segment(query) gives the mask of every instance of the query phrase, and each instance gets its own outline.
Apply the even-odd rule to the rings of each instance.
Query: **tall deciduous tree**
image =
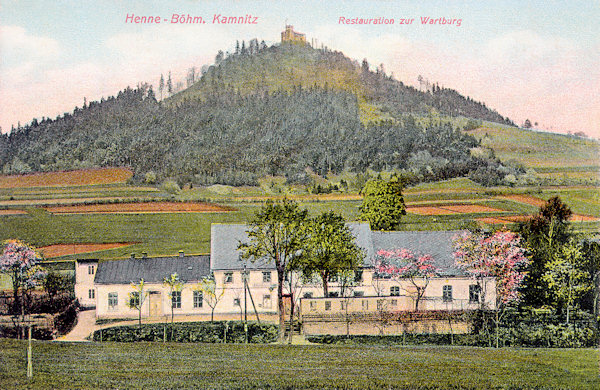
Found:
[[[585,263],[583,256],[581,245],[571,240],[568,244],[562,245],[551,260],[546,265],[546,271],[543,275],[543,279],[556,297],[559,305],[563,306],[566,313],[566,322],[568,325],[570,318],[570,311],[573,307],[576,300],[592,288],[591,282],[592,280],[588,272],[584,269]]]
[[[247,232],[249,241],[238,246],[242,253],[242,258],[254,261],[263,259],[274,264],[277,271],[278,282],[277,288],[279,319],[279,341],[283,343],[285,328],[285,318],[283,296],[283,289],[285,276],[294,260],[298,256],[305,238],[305,233],[302,225],[306,219],[307,211],[299,208],[297,203],[286,198],[279,202],[267,201],[265,205],[259,210],[250,224]]]
[[[521,238],[518,234],[508,231],[498,231],[492,234],[464,233],[456,237],[454,241],[454,256],[456,264],[476,279],[482,292],[482,304],[485,304],[485,291],[486,285],[483,280],[488,277],[495,277],[496,291],[496,348],[499,343],[499,323],[506,307],[520,298],[520,289],[525,277],[525,270],[529,263],[529,259],[525,256],[526,250],[520,244]]]
[[[378,277],[397,279],[408,279],[415,288],[416,292],[415,299],[415,311],[419,311],[419,304],[425,292],[431,278],[439,274],[439,271],[434,264],[434,260],[432,256],[427,254],[418,256],[411,251],[403,248],[396,250],[382,250],[378,251],[375,267],[376,275]]]
[[[360,209],[360,219],[369,221],[373,230],[397,230],[402,216],[406,214],[406,210],[402,193],[402,181],[394,176],[390,180],[379,179],[372,179],[367,182],[361,192],[363,199]]]
[[[12,280],[14,303],[16,312],[21,312],[22,320],[24,322],[25,312],[24,298],[26,292],[37,285],[47,274],[39,264],[42,259],[39,253],[31,246],[19,240],[7,240],[3,242],[2,253],[0,260],[0,272],[8,275]],[[19,290],[21,299],[19,300]]]
[[[364,257],[362,250],[355,244],[353,235],[342,216],[330,210],[308,221],[305,228],[306,236],[302,251],[302,255],[294,266],[307,275],[318,274],[322,282],[324,297],[329,297],[328,285],[329,279],[345,271],[357,270],[361,264]]]
[[[562,202],[560,198],[556,196],[549,199],[545,204],[540,207],[539,212],[529,220],[518,225],[518,231],[529,251],[531,260],[524,283],[523,300],[526,304],[539,307],[551,303],[556,303],[543,276],[546,271],[546,263],[554,258],[561,246],[567,243],[572,235],[568,220],[573,213],[568,206]]]

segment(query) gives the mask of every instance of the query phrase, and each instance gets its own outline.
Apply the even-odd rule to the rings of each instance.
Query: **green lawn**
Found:
[[[313,345],[306,346],[143,343],[121,344],[33,342],[34,378],[29,382],[25,376],[25,356],[26,342],[11,340],[0,340],[0,387],[5,389],[28,388],[132,388],[289,389],[358,388],[363,389],[414,388],[464,388],[483,389],[506,388],[554,388],[587,389],[599,388],[598,364],[599,352],[591,349],[499,349],[427,346],[422,347]]]

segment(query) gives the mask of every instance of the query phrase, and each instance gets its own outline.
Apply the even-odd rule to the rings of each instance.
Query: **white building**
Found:
[[[211,310],[197,286],[199,280],[214,276],[217,295],[221,297],[215,309],[215,314],[229,317],[238,316],[247,311],[249,317],[255,312],[274,319],[277,314],[277,272],[273,263],[266,259],[243,261],[237,248],[239,244],[248,241],[247,224],[213,224],[211,228],[211,255],[166,257],[154,258],[134,258],[110,261],[81,260],[76,263],[76,295],[83,306],[95,306],[97,318],[136,318],[138,311],[128,306],[129,294],[134,291],[132,284],[144,279],[149,294],[142,311],[143,317],[160,317],[171,314],[172,305],[176,316],[210,315]],[[431,255],[441,275],[429,280],[419,303],[419,311],[476,309],[484,305],[492,310],[495,306],[495,283],[492,277],[478,283],[455,265],[452,253],[452,239],[460,231],[438,231],[380,232],[372,231],[367,223],[349,223],[357,244],[365,253],[363,265],[350,282],[343,284],[333,278],[329,283],[330,297],[323,297],[323,288],[318,280],[305,281],[297,275],[287,276],[284,289],[288,302],[291,296],[302,311],[341,311],[342,304],[336,302],[335,297],[348,296],[355,297],[352,304],[353,310],[372,301],[371,297],[397,297],[395,311],[412,311],[417,297],[415,285],[410,280],[379,278],[374,268],[377,252],[381,250],[408,249],[415,253]],[[163,279],[175,272],[185,284],[183,290],[170,300],[168,287],[163,286]],[[420,287],[425,285],[425,280],[415,280]],[[247,275],[247,289],[244,288],[244,275]],[[364,297],[365,303],[357,303]]]

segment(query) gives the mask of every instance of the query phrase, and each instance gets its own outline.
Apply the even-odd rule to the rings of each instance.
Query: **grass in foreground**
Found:
[[[109,343],[74,344],[47,342],[34,342],[34,378],[29,382],[25,376],[25,356],[26,342],[11,340],[0,340],[0,388],[189,388],[234,389],[238,388],[285,389],[359,388],[364,389],[399,388],[560,388],[583,389],[599,388],[598,363],[599,351],[590,349],[492,349],[459,347],[341,346],[303,346],[143,343],[127,344]]]

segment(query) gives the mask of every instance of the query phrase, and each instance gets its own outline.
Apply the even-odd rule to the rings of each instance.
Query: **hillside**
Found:
[[[190,88],[159,102],[150,86],[142,85],[135,89],[127,88],[117,96],[91,103],[59,118],[36,121],[0,137],[0,166],[4,173],[24,173],[115,166],[130,167],[134,173],[134,181],[142,181],[149,175],[159,182],[173,177],[181,184],[256,184],[258,178],[267,175],[285,175],[291,183],[311,180],[305,172],[307,168],[321,175],[347,170],[361,172],[367,170],[402,170],[416,181],[429,181],[469,175],[475,180],[491,176],[497,181],[509,174],[520,175],[520,170],[504,166],[492,156],[476,156],[471,151],[479,146],[478,141],[447,120],[414,120],[433,114],[432,118],[451,118],[464,117],[510,124],[507,119],[455,91],[436,87],[430,92],[421,92],[389,77],[379,68],[373,73],[365,61],[361,64],[345,57],[342,53],[295,45],[263,46],[254,41],[249,48],[228,56],[219,53],[215,64]]]

